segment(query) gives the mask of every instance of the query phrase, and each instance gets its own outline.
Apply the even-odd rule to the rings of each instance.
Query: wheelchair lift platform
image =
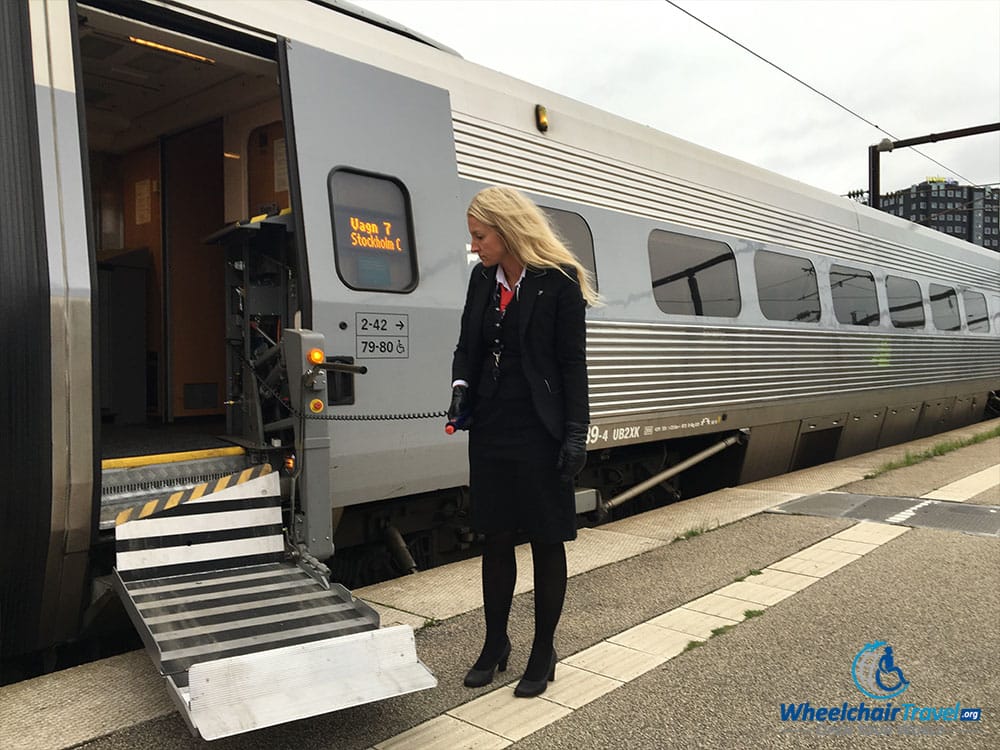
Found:
[[[436,679],[417,658],[412,628],[402,625],[380,630],[378,613],[314,569],[292,559],[285,546],[278,474],[264,464],[120,514],[116,534],[115,587],[193,735],[211,740],[436,686]]]

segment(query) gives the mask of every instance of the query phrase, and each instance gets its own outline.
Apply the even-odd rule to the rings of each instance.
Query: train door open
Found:
[[[311,320],[302,323],[325,336],[327,356],[342,357],[366,367],[368,373],[357,377],[350,402],[331,405],[324,416],[344,421],[329,422],[335,460],[330,467],[330,488],[334,507],[439,489],[442,476],[459,475],[458,439],[445,446],[442,422],[426,418],[443,409],[450,383],[450,364],[458,323],[456,312],[469,279],[464,258],[464,204],[460,202],[449,93],[445,90],[296,41],[286,41],[280,48],[293,179],[300,192],[293,210],[308,258]]]
[[[101,446],[104,458],[221,447],[236,438],[264,444],[273,440],[248,428],[256,416],[248,405],[262,392],[234,355],[236,336],[254,339],[251,351],[279,340],[283,328],[313,328],[325,336],[330,356],[369,363],[369,373],[327,417],[396,417],[440,410],[450,348],[440,334],[457,328],[453,310],[467,280],[460,241],[463,234],[448,92],[296,41],[233,39],[233,47],[208,40],[213,30],[170,26],[109,11],[106,0],[94,0],[99,7],[79,5],[79,34],[98,266]],[[441,483],[430,468],[441,449],[440,435],[429,438],[427,423],[399,420],[399,441],[387,442],[363,419],[335,425],[346,460],[337,462],[332,491],[340,505],[434,489]],[[285,247],[251,272],[234,247],[246,238],[216,231],[261,217],[282,218]],[[410,446],[392,474],[383,471],[387,457],[400,443]],[[110,3],[117,11],[138,13],[144,4]],[[458,453],[452,449],[443,460],[453,464]],[[234,316],[242,317],[243,331],[233,327]]]
[[[273,44],[259,43],[256,53],[217,44],[190,33],[81,3],[77,18],[93,214],[98,289],[99,397],[103,458],[218,447],[216,436],[225,435],[227,407],[225,249],[205,239],[225,225],[246,220],[263,205],[277,213],[288,206],[287,192],[275,191],[274,166],[260,168],[260,152],[273,144],[283,125]]]

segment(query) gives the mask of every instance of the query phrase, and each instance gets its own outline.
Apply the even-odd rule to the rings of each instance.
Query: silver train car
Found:
[[[982,419],[1000,382],[1000,255],[723,156],[465,61],[434,41],[342,2],[311,0],[18,0],[0,3],[0,50],[6,102],[0,114],[3,360],[4,420],[0,656],[7,661],[79,639],[102,624],[116,513],[129,504],[263,462],[281,468],[287,534],[300,551],[357,581],[377,574],[383,549],[405,570],[468,547],[465,438],[443,432],[451,358],[470,267],[464,212],[470,197],[490,183],[519,187],[544,207],[573,250],[594,272],[604,305],[587,311],[591,417],[588,466],[579,479],[578,510],[597,518],[628,509],[617,502],[639,483],[656,480],[634,503],[664,502],[889,445]],[[669,480],[663,470],[714,452]]]

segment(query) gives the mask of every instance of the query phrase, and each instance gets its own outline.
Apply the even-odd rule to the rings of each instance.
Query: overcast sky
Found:
[[[465,58],[737,158],[839,194],[867,186],[867,147],[887,136],[783,74],[661,0],[351,0],[358,5],[399,22],[456,50]],[[676,0],[678,5],[900,139],[998,122],[1000,118],[1000,0]],[[899,189],[936,175],[974,184],[1000,183],[1000,131],[917,147],[952,170],[948,171],[908,149],[881,156],[882,192]]]

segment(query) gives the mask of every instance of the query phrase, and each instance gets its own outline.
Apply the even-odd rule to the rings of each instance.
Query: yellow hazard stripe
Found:
[[[203,483],[186,490],[174,492],[168,498],[159,498],[139,503],[133,506],[122,509],[115,518],[115,525],[118,526],[132,520],[145,519],[161,511],[173,508],[189,501],[199,499],[220,491],[229,486],[238,485],[271,473],[272,469],[271,465],[267,463],[251,467],[240,472],[227,475],[216,481],[209,490],[210,483]]]
[[[220,457],[245,455],[245,449],[239,446],[173,453],[128,457],[102,460],[102,470],[128,468],[134,468],[142,466],[163,464]]]

